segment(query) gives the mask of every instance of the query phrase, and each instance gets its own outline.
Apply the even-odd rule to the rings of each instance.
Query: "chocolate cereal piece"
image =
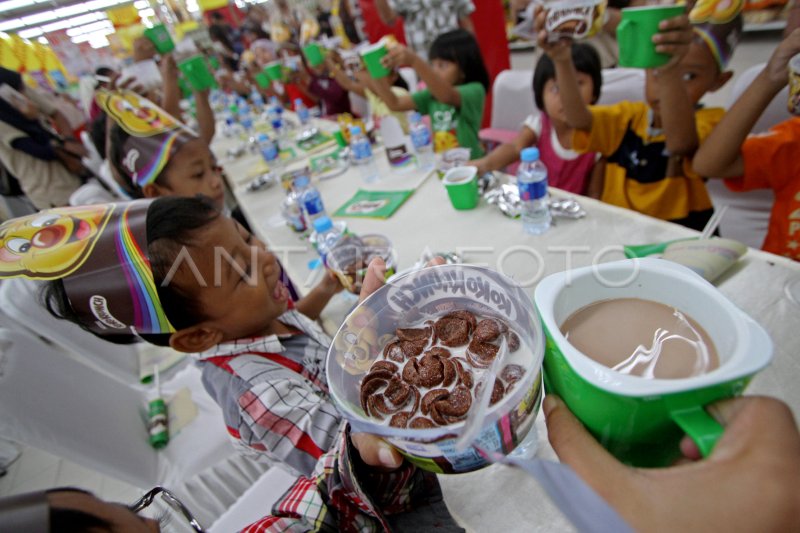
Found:
[[[365,412],[369,412],[368,407],[368,400],[377,390],[386,384],[386,380],[380,379],[372,379],[368,381],[362,381],[360,393],[360,399],[362,408]]]
[[[454,362],[448,359],[442,360],[443,368],[443,376],[442,387],[448,387],[453,384],[457,376],[457,371]]]
[[[403,407],[411,396],[411,386],[400,379],[400,376],[393,376],[387,386],[383,393],[386,398],[394,405],[398,407]]]
[[[525,372],[524,368],[520,365],[514,364],[507,364],[503,369],[500,374],[500,378],[509,386],[518,381],[522,378]]]
[[[458,310],[447,314],[445,318],[453,317],[462,319],[467,321],[471,334],[477,326],[477,320],[474,314],[468,311],[464,310]]]
[[[432,330],[429,326],[424,328],[407,328],[409,329],[397,328],[396,333],[397,337],[402,341],[427,341],[431,336]]]
[[[472,372],[468,369],[469,364],[464,360],[460,358],[454,358],[453,361],[456,367],[457,372],[458,376],[458,383],[463,385],[471,389],[473,385],[474,381]]]
[[[494,385],[492,391],[490,399],[490,405],[494,405],[502,399],[505,393],[505,388],[503,384],[499,379],[495,379]]]
[[[482,342],[474,339],[469,344],[466,355],[472,365],[477,368],[487,368],[492,362],[497,355],[499,349],[498,346],[486,342]]]
[[[409,428],[420,429],[424,429],[433,428],[437,425],[431,420],[427,418],[423,417],[417,417],[412,419],[408,425]]]
[[[440,343],[449,347],[457,347],[469,343],[469,338],[470,328],[468,322],[461,318],[452,317],[448,316],[437,321],[435,325],[436,333]]]
[[[446,389],[441,388],[439,389],[435,389],[428,392],[422,397],[421,404],[421,410],[422,414],[429,414],[431,409],[432,404],[438,400],[445,399],[449,396],[450,392]]]
[[[424,355],[419,361],[419,365],[418,369],[419,375],[418,380],[418,384],[423,387],[432,387],[441,383],[444,377],[442,360],[437,357],[429,355]]]
[[[384,347],[383,354],[384,358],[393,361],[400,363],[405,360],[405,356],[402,349],[400,345],[401,341],[395,341],[389,343]]]
[[[507,337],[507,343],[509,351],[513,353],[517,351],[520,347],[521,343],[518,335],[512,331],[509,331]]]
[[[501,330],[499,323],[493,319],[484,319],[477,323],[474,333],[473,340],[484,342],[492,342],[500,336]]]
[[[393,415],[390,420],[389,425],[393,427],[404,428],[406,427],[410,418],[413,414],[406,412],[401,412]]]
[[[445,348],[439,347],[434,347],[424,353],[433,355],[443,359],[451,358],[451,352]]]
[[[382,360],[378,360],[373,363],[370,368],[370,372],[374,371],[379,370],[387,371],[391,373],[395,373],[399,370],[398,366],[388,361]]]
[[[456,386],[445,399],[441,399],[435,402],[435,406],[441,414],[456,417],[461,417],[466,415],[472,403],[472,395],[469,389],[463,386]]]

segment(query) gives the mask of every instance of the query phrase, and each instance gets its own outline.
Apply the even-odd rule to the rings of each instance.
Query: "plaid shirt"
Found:
[[[460,28],[460,20],[470,15],[476,9],[471,0],[389,0],[389,5],[403,20],[407,44],[422,58],[427,59],[429,50],[432,43],[440,34]]]
[[[220,344],[205,352],[193,355],[202,367],[203,382],[206,389],[222,409],[225,423],[238,448],[252,453],[256,452],[289,466],[301,475],[310,475],[322,455],[332,447],[342,418],[329,398],[324,366],[331,339],[314,322],[295,310],[288,310],[278,319],[295,332],[287,336],[275,335],[238,340]]]
[[[299,478],[272,508],[272,514],[243,529],[243,533],[257,533],[278,532],[295,533],[311,531],[366,533],[410,528],[419,531],[464,532],[452,520],[442,500],[438,482],[434,474],[417,469],[405,461],[397,471],[382,472],[368,467],[362,462],[350,441],[347,428],[343,427],[335,447],[321,458],[312,476]]]

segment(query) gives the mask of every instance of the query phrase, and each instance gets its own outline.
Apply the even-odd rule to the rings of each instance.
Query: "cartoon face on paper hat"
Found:
[[[61,279],[72,309],[82,324],[100,335],[143,333],[169,333],[175,332],[163,309],[149,259],[147,232],[147,212],[153,200],[138,200],[132,202],[83,207],[53,209],[38,214],[12,220],[0,226],[0,279],[18,277],[46,280]]]
[[[90,254],[107,222],[111,211],[111,206],[105,205],[58,208],[11,220],[0,225],[0,277],[23,276],[32,279],[48,280],[64,277],[79,268]]]
[[[129,90],[122,90],[110,91],[102,89],[97,92],[96,99],[99,106],[118,124],[130,135],[140,136],[151,136],[177,129],[181,126],[179,122],[160,107],[141,96]]]

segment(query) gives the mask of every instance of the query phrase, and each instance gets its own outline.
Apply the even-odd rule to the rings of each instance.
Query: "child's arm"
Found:
[[[289,82],[294,84],[300,91],[305,96],[316,103],[320,101],[320,96],[313,90],[310,76],[302,71],[298,71],[291,74]],[[289,102],[290,107],[294,102]]]
[[[342,286],[336,277],[332,272],[326,270],[323,278],[307,295],[296,302],[295,309],[313,320],[317,320],[325,307],[333,296],[342,290]]]
[[[363,84],[357,81],[352,80],[337,63],[328,57],[326,61],[329,71],[337,83],[344,89],[350,92],[354,93],[363,98],[365,97],[365,88]]]
[[[715,177],[738,177],[744,173],[744,163],[741,153],[741,147],[755,123],[775,96],[787,83],[787,65],[792,56],[800,52],[800,28],[793,32],[775,49],[768,64],[739,98],[715,128],[699,149],[692,163],[693,169],[702,176]]]
[[[370,89],[383,101],[392,112],[399,112],[416,110],[416,106],[411,95],[405,95],[399,96],[393,92],[389,83],[388,77],[372,80]]]
[[[397,68],[403,65],[407,65],[414,69],[418,75],[426,84],[428,89],[435,100],[441,103],[451,105],[457,108],[461,106],[461,93],[452,85],[440,77],[427,62],[415,53],[405,46],[397,44],[392,47],[382,61],[385,66],[389,68]]]
[[[520,153],[524,148],[535,145],[538,141],[536,133],[529,127],[523,126],[514,140],[508,143],[504,143],[497,147],[484,157],[469,163],[469,164],[477,167],[479,175],[489,172],[502,169],[519,159]]]
[[[584,195],[598,200],[601,198],[605,181],[605,170],[606,162],[604,158],[601,158],[596,161],[588,180]]]
[[[180,102],[181,94],[178,82],[178,67],[172,54],[165,54],[161,60],[160,68],[163,84],[163,90],[161,106],[174,117],[181,117]]]
[[[577,79],[576,70],[572,60],[571,45],[571,40],[562,39],[556,42],[548,42],[549,35],[544,29],[546,13],[540,5],[536,7],[535,28],[539,45],[552,60],[555,66],[556,78],[563,107],[568,125],[572,128],[585,131],[591,131],[593,121],[593,117],[588,107],[581,96]]]
[[[656,51],[672,56],[668,64],[652,72],[658,81],[658,94],[662,127],[664,132],[666,149],[671,156],[692,156],[699,146],[694,106],[689,97],[678,65],[687,52],[693,38],[693,31],[686,14],[661,22],[659,26],[659,33],[653,36]]]
[[[209,102],[209,90],[203,91],[195,91],[194,94],[195,97],[196,117],[198,123],[200,138],[210,145],[215,133],[215,118]]]

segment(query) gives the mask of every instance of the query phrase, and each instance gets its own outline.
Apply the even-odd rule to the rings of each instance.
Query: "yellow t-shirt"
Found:
[[[666,147],[664,134],[651,130],[652,112],[645,102],[621,102],[613,105],[589,106],[593,116],[592,131],[575,130],[573,134],[573,149],[580,152],[600,152],[607,160],[604,189],[601,198],[603,202],[634,210],[660,219],[674,221],[700,230],[714,210],[702,177],[692,171],[690,161],[680,157],[671,158],[665,153]],[[699,142],[703,142],[725,113],[722,108],[698,109],[695,113]]]
[[[366,98],[370,107],[370,111],[376,126],[379,127],[380,118],[390,115],[394,115],[399,122],[404,133],[408,134],[409,129],[407,116],[405,112],[392,112],[383,100],[374,93],[368,89],[365,89]],[[393,87],[391,89],[394,94],[400,97],[409,95],[408,91],[401,87]]]

